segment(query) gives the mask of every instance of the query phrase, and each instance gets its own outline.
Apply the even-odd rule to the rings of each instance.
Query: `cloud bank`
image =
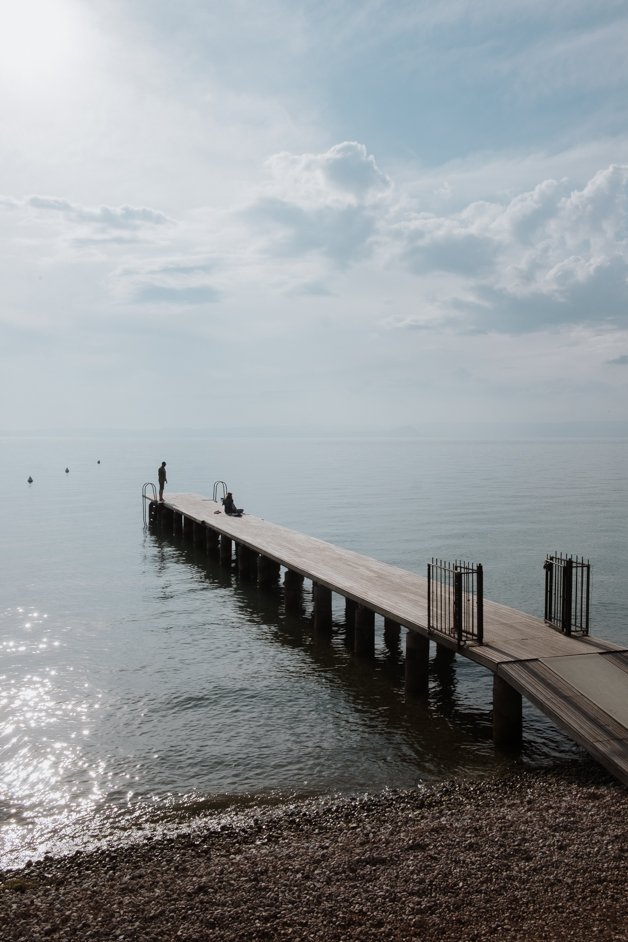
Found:
[[[25,28],[7,36],[0,94],[2,189],[0,200],[0,331],[0,401],[11,404],[3,420],[13,427],[38,427],[43,403],[52,422],[127,424],[203,422],[212,410],[248,426],[271,415],[292,424],[309,414],[321,422],[399,418],[410,425],[426,412],[438,422],[467,404],[484,416],[545,417],[549,397],[557,415],[624,418],[628,343],[626,108],[628,13],[620,0],[596,7],[582,0],[552,6],[537,0],[426,3],[306,4],[239,2],[235,4],[143,2],[135,4],[64,4],[64,30],[73,34],[72,54],[46,57],[45,82],[23,67],[35,51],[26,15],[15,17]]]
[[[519,334],[580,325],[619,330],[628,327],[628,164],[614,164],[598,171],[579,188],[566,179],[548,179],[507,199],[474,201],[451,213],[424,211],[411,191],[392,180],[362,142],[344,141],[319,154],[278,153],[266,160],[267,180],[246,207],[223,214],[219,238],[201,219],[173,221],[160,209],[127,206],[86,207],[63,198],[46,196],[3,197],[0,206],[34,224],[53,218],[61,225],[60,234],[87,243],[92,240],[151,240],[151,232],[160,231],[159,254],[133,256],[132,244],[127,246],[128,263],[112,267],[110,279],[117,302],[143,305],[204,305],[237,296],[243,286],[277,290],[319,298],[340,298],[351,289],[353,271],[367,265],[391,286],[400,275],[414,283],[414,303],[385,316],[386,327]]]

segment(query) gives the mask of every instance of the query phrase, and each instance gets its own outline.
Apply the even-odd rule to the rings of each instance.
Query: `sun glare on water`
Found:
[[[82,53],[84,42],[82,16],[81,11],[73,0],[16,0],[16,2],[0,4],[0,82],[6,90],[35,87],[44,90],[48,84],[64,80],[69,77]]]

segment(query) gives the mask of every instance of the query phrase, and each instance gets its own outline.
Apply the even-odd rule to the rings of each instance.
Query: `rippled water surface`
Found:
[[[484,563],[486,596],[537,615],[542,613],[544,555],[555,550],[589,556],[593,566],[592,632],[625,644],[628,606],[628,443],[624,441],[466,443],[405,440],[217,439],[192,436],[175,438],[7,438],[2,440],[2,592],[0,600],[0,855],[10,867],[29,857],[185,820],[200,812],[229,808],[248,799],[410,786],[458,775],[482,777],[510,764],[571,760],[583,755],[534,709],[525,707],[525,744],[520,758],[496,755],[491,740],[491,675],[461,658],[445,673],[432,670],[428,703],[405,698],[403,687],[403,646],[386,646],[378,619],[375,663],[355,659],[345,647],[342,600],[336,600],[333,640],[317,640],[310,630],[308,583],[303,618],[285,613],[280,593],[260,594],[192,548],[143,531],[140,490],[166,459],[171,491],[211,494],[214,479],[226,479],[240,504],[256,515],[423,574],[430,557],[463,558]]]

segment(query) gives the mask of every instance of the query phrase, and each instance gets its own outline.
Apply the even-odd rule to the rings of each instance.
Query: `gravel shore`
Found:
[[[271,940],[392,940],[527,940],[628,940],[627,846],[628,842],[628,792],[594,767],[523,773],[482,783],[454,782],[426,790],[398,791],[348,798],[325,798],[271,807],[262,806],[235,817],[220,827],[195,828],[175,837],[155,838],[133,846],[45,859],[19,870],[0,874],[0,937],[3,942],[18,940],[181,940],[185,942]]]

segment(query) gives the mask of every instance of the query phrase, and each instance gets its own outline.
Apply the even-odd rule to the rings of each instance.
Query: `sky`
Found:
[[[446,430],[464,427],[628,429],[628,10],[625,0],[438,0],[38,0],[0,4],[0,430],[188,429]]]

